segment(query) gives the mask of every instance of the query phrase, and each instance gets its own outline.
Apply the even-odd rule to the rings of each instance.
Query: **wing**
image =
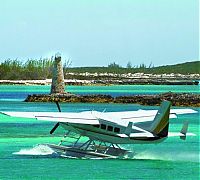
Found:
[[[99,120],[92,116],[91,112],[72,113],[71,113],[53,112],[1,112],[2,114],[13,117],[28,118],[34,118],[39,120],[48,121],[59,122],[68,123],[85,124],[91,124],[96,125],[94,124],[99,124]]]
[[[108,112],[102,113],[98,112],[98,115],[94,117],[99,117],[97,118],[108,120],[124,126],[128,126],[126,125],[130,122],[136,123],[140,122],[144,122],[153,121],[157,112],[157,110],[140,110],[136,111],[132,111],[116,112]],[[170,118],[176,118],[178,117],[174,114],[170,114]]]
[[[129,122],[137,123],[135,122],[141,122],[152,121],[157,113],[157,110],[140,110],[142,109],[135,111],[113,112],[105,112],[104,114],[111,117],[118,117],[118,119],[130,121]],[[183,114],[198,113],[198,112],[192,109],[171,109],[170,112],[170,118],[177,118],[177,115]]]
[[[106,121],[110,121],[121,125],[126,126],[128,122],[134,122],[132,123],[151,121],[153,120],[157,112],[157,110],[137,110],[139,111],[134,111],[114,112],[103,112],[105,113],[94,111],[88,111],[77,113],[73,113],[53,112],[1,112],[1,113],[9,116],[27,118],[35,118],[39,120],[49,121],[62,122],[68,123],[89,124],[100,124],[99,120],[101,119]],[[198,112],[191,109],[172,109],[170,112],[170,118],[177,118],[177,114],[197,113]]]

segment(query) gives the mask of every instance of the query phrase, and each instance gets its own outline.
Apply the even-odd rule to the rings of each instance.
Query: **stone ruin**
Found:
[[[64,77],[62,64],[61,57],[61,56],[58,52],[55,56],[54,67],[53,66],[52,81],[51,90],[51,94],[64,94],[65,92],[65,88]]]

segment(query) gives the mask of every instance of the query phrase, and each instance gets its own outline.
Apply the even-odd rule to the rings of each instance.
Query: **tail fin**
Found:
[[[169,101],[163,101],[153,121],[149,129],[150,133],[151,131],[152,133],[158,135],[156,136],[164,137],[168,136],[169,120],[169,116],[170,112],[171,102]]]
[[[180,133],[184,135],[179,137],[183,140],[187,139],[186,138],[187,130],[188,130],[188,126],[189,122],[187,121],[185,121],[181,130]]]

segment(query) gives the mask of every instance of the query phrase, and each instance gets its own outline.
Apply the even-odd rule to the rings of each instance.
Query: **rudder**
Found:
[[[165,137],[168,136],[169,123],[169,119],[171,103],[170,101],[163,101],[161,104],[161,105],[151,125],[149,129],[149,131],[156,135],[161,137]]]

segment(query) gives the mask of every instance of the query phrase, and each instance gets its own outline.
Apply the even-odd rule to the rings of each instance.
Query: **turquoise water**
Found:
[[[182,141],[177,137],[168,138],[164,143],[144,145],[125,145],[125,147],[136,152],[135,159],[119,160],[121,159],[111,160],[93,160],[89,159],[85,160],[64,158],[46,155],[43,155],[43,147],[36,145],[44,143],[58,143],[65,131],[60,127],[55,131],[54,135],[50,135],[49,132],[54,124],[50,122],[43,122],[32,119],[18,118],[13,118],[0,115],[0,179],[91,179],[179,179],[199,179],[199,118],[200,108],[192,108],[199,112],[195,114],[179,115],[177,119],[171,119],[170,126],[170,131],[176,132],[180,131],[182,124],[185,120],[189,120],[189,131],[198,135],[194,137],[187,137],[186,141]],[[55,103],[27,103],[22,101],[27,94],[38,93],[48,93],[50,86],[0,86],[0,111],[57,111]],[[101,87],[88,87],[86,86],[80,87],[71,86],[67,88],[72,92],[81,93],[86,92],[98,93],[99,90],[102,93],[123,93],[136,93],[141,91],[147,93],[155,93],[169,91],[199,93],[197,86],[123,86]],[[143,106],[135,104],[101,104],[61,103],[62,112],[79,112],[87,110],[110,111],[119,111],[145,109],[157,109],[158,107]]]
[[[65,88],[66,91],[77,94],[106,94],[114,96],[126,95],[143,94],[154,94],[170,92],[183,93],[192,93],[199,94],[200,92],[200,86],[192,85],[194,86],[181,86],[183,85],[178,86],[156,85],[125,85],[121,86],[69,86]],[[25,99],[28,94],[37,94],[44,93],[48,94],[50,91],[50,86],[29,86],[1,85],[0,88],[0,100],[3,99],[4,101],[9,99],[16,100],[21,100]]]

